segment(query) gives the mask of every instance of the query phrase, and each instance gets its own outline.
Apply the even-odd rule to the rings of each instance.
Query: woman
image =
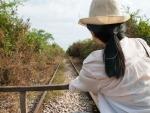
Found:
[[[118,0],[93,0],[90,11],[90,17],[88,18],[81,19],[79,22],[87,27],[95,39],[104,43],[106,47],[102,50],[98,50],[93,52],[84,60],[82,68],[78,77],[74,80],[70,82],[69,86],[70,90],[76,90],[89,91],[97,95],[98,104],[99,110],[100,108],[101,113],[150,113],[150,58],[149,54],[150,52],[150,48],[144,40],[139,38],[129,38],[124,35],[126,30],[125,26],[125,22],[129,20],[129,16],[125,16],[120,12],[120,8],[118,5]]]

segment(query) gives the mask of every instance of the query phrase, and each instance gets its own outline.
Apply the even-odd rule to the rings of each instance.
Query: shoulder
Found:
[[[146,44],[146,41],[144,39],[140,38],[135,38],[135,40],[145,42]]]
[[[148,50],[150,51],[148,48],[149,48],[146,41],[144,39],[140,38],[126,38],[126,41],[123,42],[124,46],[123,47],[123,51],[126,58],[127,63],[128,62],[131,61],[131,62],[135,61],[136,58],[140,58],[146,55],[145,50],[143,47],[143,44],[147,49]]]
[[[137,38],[135,39],[145,45],[148,45],[146,41],[144,39],[140,38]]]
[[[137,38],[139,37],[135,38],[129,37],[126,36],[123,40],[131,42],[129,41],[140,41],[147,42],[142,38]]]
[[[103,50],[97,50],[92,52],[87,56],[83,62],[83,64],[89,64],[90,62],[90,64],[94,62],[103,62],[103,51],[105,50],[101,49]]]
[[[122,44],[126,45],[122,47],[128,48],[129,47],[132,49],[136,49],[134,48],[138,49],[141,49],[141,46],[143,48],[141,44],[141,43],[145,45],[147,45],[147,43],[144,39],[140,38],[129,38],[127,36],[123,42],[122,40]]]
[[[131,41],[132,39],[135,43],[136,49],[137,47],[140,51],[140,49],[143,50],[143,46],[147,47],[148,45],[146,41],[144,39],[140,38],[131,38]]]
[[[137,43],[138,44],[140,44],[140,42],[144,44],[148,44],[147,43],[144,39],[140,38],[129,38],[129,40],[131,40]]]

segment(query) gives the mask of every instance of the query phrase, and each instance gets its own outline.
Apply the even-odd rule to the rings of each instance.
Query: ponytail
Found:
[[[125,30],[125,25],[123,24],[104,25],[93,25],[89,24],[91,25],[87,25],[87,28],[94,33],[95,36],[106,44],[106,46],[104,50],[103,56],[103,60],[105,64],[105,71],[108,77],[114,77],[118,79],[124,76],[125,70],[125,58],[120,44],[120,40],[124,38],[124,34],[126,29]]]

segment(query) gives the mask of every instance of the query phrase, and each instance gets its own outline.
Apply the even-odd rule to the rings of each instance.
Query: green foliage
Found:
[[[22,2],[22,0],[1,0],[0,3],[0,47],[3,51],[4,49],[5,55],[11,56],[10,55],[20,52],[23,52],[28,51],[38,53],[40,54],[45,52],[46,51],[51,50],[50,52],[52,52],[52,50],[54,55],[58,54],[60,48],[61,52],[62,50],[58,45],[54,47],[53,46],[51,43],[54,41],[53,35],[49,33],[44,31],[45,30],[39,30],[35,29],[29,30],[30,26],[29,23],[29,19],[25,22],[20,18],[16,15],[18,4],[19,6]],[[59,49],[54,53],[53,49],[57,49],[55,48]]]
[[[73,57],[78,57],[82,60],[86,58],[91,52],[95,50],[102,49],[103,47],[103,45],[101,44],[99,44],[94,41],[90,39],[86,39],[88,40],[79,41],[75,43],[72,43],[74,44],[70,46],[67,51],[67,54]]]
[[[51,60],[52,60],[58,56],[61,56],[59,57],[64,56],[64,51],[58,44],[54,43],[50,45],[46,45],[48,46],[46,48],[48,49],[45,49],[44,53],[47,54],[48,59]]]
[[[128,26],[127,33],[129,37],[141,38],[145,39],[148,43],[150,46],[150,23],[149,19],[148,19],[145,17],[143,17],[139,16],[139,10],[135,12],[132,12],[128,11],[129,15],[130,13],[131,19],[128,21],[127,26]]]
[[[23,20],[18,18],[16,14],[17,9],[17,5],[21,2],[14,1],[10,1],[12,2],[1,0],[0,5],[0,35],[1,33],[0,38],[0,47],[3,48],[6,54],[11,54],[11,52],[15,50],[16,46],[17,43],[15,43],[21,39],[19,38],[24,38],[25,34],[27,31],[29,27],[28,21],[27,23],[23,22]]]
[[[43,30],[39,30],[33,29],[30,33],[29,31],[26,39],[28,45],[33,49],[34,49],[35,52],[41,52],[45,49],[46,49],[49,44],[48,42],[49,40],[52,41],[55,39],[52,37],[52,34],[48,33]]]
[[[1,13],[14,14],[17,9],[17,6],[21,4],[23,1],[24,0],[0,0],[0,11]]]
[[[16,80],[16,84],[22,84],[21,81],[26,83],[30,81],[30,79],[26,79],[27,75],[28,76],[36,78],[35,75],[40,75],[42,69],[43,71],[43,77],[48,76],[49,76],[49,72],[45,72],[44,69],[47,69],[47,64],[48,66],[53,63],[58,63],[63,60],[62,59],[64,52],[62,48],[58,45],[54,43],[54,39],[51,33],[49,33],[43,30],[39,30],[35,29],[30,30],[29,18],[25,21],[17,16],[17,7],[22,3],[21,0],[0,0],[0,60],[1,58],[0,65],[0,84],[7,83],[8,83],[10,77],[12,79],[11,80],[15,82]],[[32,67],[38,67],[36,68],[30,68]],[[36,64],[36,66],[33,65]]]

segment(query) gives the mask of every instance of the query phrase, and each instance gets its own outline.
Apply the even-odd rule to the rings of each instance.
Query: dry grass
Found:
[[[61,60],[57,61],[54,58],[53,62],[48,61],[46,62],[45,60],[46,58],[39,56],[35,58],[30,57],[32,58],[29,59],[35,59],[31,61],[29,61],[25,56],[25,59],[17,56],[13,57],[15,58],[3,57],[1,55],[0,70],[0,84],[3,85],[29,85],[38,84],[47,83],[47,81],[52,73],[54,69],[54,65]]]
[[[5,56],[2,51],[1,53],[0,56],[1,61],[0,64],[0,84],[4,86],[31,86],[36,85],[45,84],[48,82],[52,75],[54,70],[56,67],[56,63],[58,63],[59,62],[61,58],[57,58],[52,60],[54,61],[48,61],[48,59],[46,59],[46,56],[39,56],[34,54],[34,55],[29,54],[28,58],[27,55],[21,54],[14,54],[13,57]],[[19,98],[18,94],[14,93],[0,93],[0,113],[17,113],[19,106]],[[32,92],[34,93],[29,93],[27,96],[30,101],[35,99],[37,94],[37,92]]]
[[[15,11],[17,11],[16,6],[16,5],[19,6],[16,2],[12,3],[11,1],[11,4],[17,4],[15,5],[10,5],[9,7],[4,8],[1,15],[0,36],[0,86],[31,86],[35,85],[46,84],[50,78],[52,74],[56,64],[62,60],[62,56],[63,52],[61,48],[60,47],[55,45],[55,47],[47,42],[47,38],[53,38],[51,37],[47,37],[47,34],[50,34],[43,31],[45,35],[38,34],[42,31],[40,30],[30,30],[30,24],[28,19],[25,23],[21,18],[20,18],[16,15]],[[3,104],[7,103],[7,99],[10,95],[9,101],[13,103],[17,103],[18,98],[16,94],[8,93],[0,93],[0,102],[4,102],[0,103],[0,107]],[[17,113],[16,110],[15,104],[11,106],[10,107],[8,104],[2,108],[0,108],[0,112],[7,113]],[[1,3],[0,5],[7,4],[9,4],[9,2],[7,3],[3,0],[3,4]],[[10,14],[11,10],[15,14]],[[6,100],[6,101],[2,101],[3,99]]]
[[[61,64],[59,70],[56,75],[52,83],[53,84],[60,84],[64,83],[66,78],[65,79],[64,72],[64,64]],[[46,94],[45,102],[48,102],[49,99],[54,99],[56,97],[62,96],[63,94],[63,92],[61,91],[49,91],[47,95]]]

